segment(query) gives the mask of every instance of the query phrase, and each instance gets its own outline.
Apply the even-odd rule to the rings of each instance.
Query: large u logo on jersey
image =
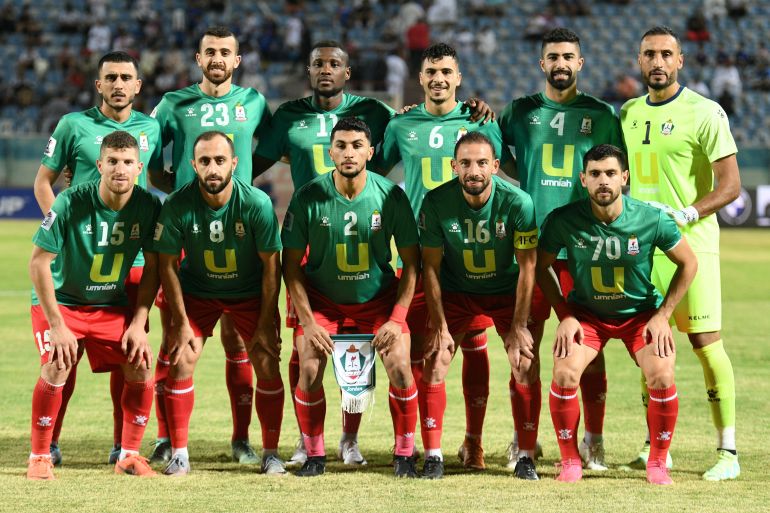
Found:
[[[235,251],[234,249],[225,249],[225,267],[219,267],[216,262],[214,252],[211,250],[204,250],[204,260],[206,268],[213,273],[220,273],[218,274],[231,273],[237,271],[237,267]]]
[[[657,153],[651,152],[649,154],[649,170],[643,165],[642,152],[636,152],[634,155],[634,159],[636,172],[632,179],[636,180],[640,183],[649,184],[659,184],[659,174],[658,157]]]
[[[463,259],[466,270],[471,273],[480,274],[492,272],[496,272],[496,263],[494,250],[484,250],[484,262],[482,266],[476,266],[473,251],[465,249],[467,250],[463,250]]]
[[[313,152],[314,170],[317,175],[321,175],[326,174],[335,169],[334,165],[330,166],[326,164],[326,157],[328,154],[325,150],[323,144],[316,144],[312,147]]]
[[[591,276],[593,288],[598,292],[603,293],[624,293],[624,267],[613,267],[613,285],[605,285],[602,274],[602,267],[591,267]]]
[[[348,260],[347,245],[344,243],[338,243],[336,246],[336,254],[337,266],[340,271],[351,273],[356,273],[369,270],[369,254],[368,243],[358,243],[358,262],[354,263],[349,263]]]
[[[104,254],[95,254],[93,260],[89,276],[91,280],[96,283],[102,283],[115,282],[119,279],[124,257],[124,253],[117,253],[114,255],[112,267],[109,274],[106,275],[102,273]]]
[[[545,174],[556,177],[572,177],[573,173],[574,155],[575,145],[565,145],[563,152],[563,162],[562,167],[555,167],[553,160],[553,144],[544,144],[542,150],[542,168]]]
[[[432,158],[428,157],[423,157],[421,160],[422,180],[425,187],[430,190],[435,188],[452,179],[453,175],[451,164],[451,157],[441,157],[441,168],[440,170],[441,176],[439,180],[433,180]]]

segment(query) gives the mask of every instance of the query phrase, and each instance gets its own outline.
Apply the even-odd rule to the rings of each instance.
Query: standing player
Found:
[[[737,198],[740,191],[740,178],[736,156],[737,150],[726,115],[719,105],[680,85],[677,76],[684,63],[679,38],[667,27],[653,27],[642,36],[638,62],[649,94],[626,102],[621,111],[623,132],[630,159],[631,196],[642,200],[659,202],[677,222],[698,257],[699,271],[687,294],[674,312],[674,319],[680,332],[686,332],[703,369],[708,401],[718,437],[718,462],[703,475],[704,479],[714,481],[737,478],[740,473],[735,440],[735,384],[732,366],[721,339],[721,300],[719,254],[719,228],[714,213]],[[655,254],[652,282],[664,292],[675,269],[662,254]],[[630,466],[637,467],[643,464],[650,448],[646,447]]]
[[[31,312],[33,331],[41,357],[41,373],[32,397],[32,447],[27,474],[28,479],[54,480],[52,457],[49,451],[68,375],[74,370],[84,347],[93,371],[101,373],[119,366],[125,379],[121,397],[122,417],[121,447],[114,472],[144,476],[155,475],[147,463],[138,453],[152,404],[151,352],[145,331],[149,310],[158,287],[157,256],[152,250],[152,228],[160,209],[160,201],[143,189],[133,185],[143,170],[137,141],[127,131],[115,131],[101,140],[101,153],[96,163],[101,179],[70,188],[57,197],[33,239],[35,245],[30,264],[30,274],[34,287]],[[132,312],[126,292],[126,280],[133,261],[141,249],[144,253],[145,263],[135,307]]]
[[[205,342],[223,313],[230,313],[235,328],[247,343],[248,356],[257,374],[256,407],[262,430],[262,472],[269,474],[284,474],[285,468],[277,453],[283,411],[284,393],[279,367],[280,341],[278,337],[277,304],[280,287],[280,243],[277,222],[269,196],[232,175],[239,161],[232,140],[222,132],[213,131],[200,134],[194,143],[194,159],[192,163],[197,178],[170,195],[163,206],[155,236],[157,250],[160,254],[160,274],[172,322],[167,347],[171,365],[166,383],[166,409],[172,448],[172,457],[164,472],[168,476],[189,474],[188,429],[194,401],[193,373]],[[186,254],[177,272],[177,262],[182,250]]]
[[[429,328],[424,347],[426,356],[423,380],[426,398],[421,416],[433,422],[423,422],[422,437],[426,453],[423,478],[442,478],[444,468],[441,451],[441,435],[446,402],[445,377],[456,348],[477,316],[491,317],[503,341],[512,366],[521,347],[531,347],[533,343],[527,324],[533,287],[537,239],[537,229],[532,201],[526,193],[496,176],[499,165],[492,142],[480,132],[469,132],[457,142],[452,166],[458,177],[427,193],[422,206],[420,225],[425,296],[429,314]],[[517,467],[517,476],[526,479],[538,479],[532,459],[524,458]]]
[[[561,454],[561,469],[557,479],[566,483],[581,480],[582,469],[576,436],[580,413],[576,389],[582,373],[610,338],[622,339],[629,353],[645,375],[651,401],[647,414],[648,429],[655,435],[646,467],[648,482],[662,485],[673,484],[665,464],[679,410],[674,375],[675,352],[673,336],[668,321],[695,275],[698,265],[695,255],[673,221],[660,211],[642,202],[623,196],[620,190],[628,181],[627,161],[622,151],[612,145],[602,144],[584,154],[581,181],[587,189],[589,197],[555,209],[543,223],[537,261],[537,278],[545,296],[554,307],[560,320],[553,347],[554,359],[553,379],[550,391],[550,409]],[[657,249],[662,251],[676,268],[664,299],[651,282],[653,255]],[[569,270],[574,279],[574,287],[565,301],[551,267],[562,248],[567,250]]]
[[[253,139],[262,135],[269,125],[270,112],[264,96],[253,89],[240,87],[232,83],[233,72],[239,66],[241,58],[238,52],[238,42],[232,32],[223,27],[210,27],[200,40],[196,61],[203,74],[202,82],[165,95],[151,115],[159,121],[164,145],[173,142],[173,157],[170,174],[151,176],[155,184],[166,189],[179,189],[194,179],[195,173],[190,163],[193,158],[193,143],[200,134],[212,130],[225,132],[234,144],[235,152],[241,163],[235,170],[236,176],[245,183],[251,183],[251,152]],[[233,432],[232,439],[233,459],[242,463],[258,463],[259,459],[248,442],[254,392],[252,369],[243,341],[225,313],[221,323],[221,340],[226,354],[226,378],[233,418]],[[161,347],[156,370],[156,413],[158,417],[158,437],[151,461],[167,462],[170,455],[170,442],[165,419],[163,394],[165,377],[168,371],[168,357]],[[164,326],[168,326],[167,310],[161,306],[161,316]]]
[[[534,203],[539,227],[550,210],[587,196],[577,177],[583,155],[594,145],[605,143],[622,146],[620,123],[611,106],[577,90],[577,77],[584,64],[578,36],[569,29],[557,28],[547,33],[542,39],[540,65],[546,79],[544,91],[514,100],[504,110],[499,120],[505,144],[515,146],[516,162],[521,188],[530,194]],[[585,416],[586,433],[580,444],[581,456],[588,470],[607,470],[604,464],[603,427],[607,381],[602,352],[583,374],[580,385]],[[535,358],[531,366],[515,370],[511,377],[510,392],[517,416],[516,426],[537,425],[541,402],[541,384],[539,376],[539,348],[545,322],[550,317],[550,305],[536,286],[532,303],[533,336],[536,345]],[[525,439],[515,436],[509,448],[509,468],[514,468],[521,457],[532,457],[536,448],[537,430],[524,430]],[[562,251],[554,265],[563,293],[568,293],[572,286],[572,279],[567,269],[566,252]],[[527,396],[535,407],[528,419],[523,416]]]
[[[419,212],[426,192],[452,179],[451,163],[456,141],[467,132],[478,131],[485,134],[493,143],[496,155],[502,155],[503,163],[511,161],[509,152],[502,147],[502,139],[499,127],[494,123],[482,123],[471,119],[469,107],[456,99],[456,91],[462,82],[458,59],[454,48],[440,42],[424,51],[419,79],[425,93],[425,102],[390,121],[386,130],[382,148],[375,165],[384,175],[399,161],[403,161],[407,194],[414,213]],[[458,453],[466,468],[485,469],[481,439],[489,387],[489,364],[485,328],[491,326],[491,320],[480,317],[469,326],[466,337],[460,345],[463,352],[463,386],[466,408],[466,438]],[[412,369],[420,391],[420,405],[421,425],[426,429],[425,402],[429,396],[438,400],[437,390],[432,390],[422,381],[423,349],[427,314],[424,295],[419,284],[410,308],[408,320],[412,338]]]
[[[134,58],[122,51],[106,53],[99,61],[97,69],[98,77],[94,85],[102,99],[101,104],[82,112],[71,113],[62,117],[50,138],[34,183],[34,194],[43,213],[47,215],[54,201],[53,184],[64,169],[68,168],[72,175],[72,185],[96,181],[100,178],[95,163],[100,157],[101,142],[104,137],[116,130],[128,131],[138,142],[140,161],[143,165],[143,170],[137,178],[136,183],[146,188],[147,169],[162,167],[161,157],[160,130],[156,120],[132,108],[134,98],[140,91],[142,82],[138,75],[138,65]],[[111,373],[110,388],[113,406],[114,430],[114,445],[109,456],[109,462],[114,465],[121,449],[122,414],[121,399],[123,387],[123,374],[118,368]],[[58,444],[59,436],[67,405],[75,386],[77,367],[73,367],[62,392],[62,404],[54,429],[50,451],[55,465],[61,464],[61,454]],[[133,307],[144,263],[142,253],[138,253],[127,279],[127,293]]]
[[[324,474],[326,461],[323,436],[325,412],[323,373],[328,355],[334,347],[329,335],[338,333],[346,319],[351,319],[362,333],[376,333],[372,345],[381,354],[390,382],[390,408],[395,434],[395,475],[401,477],[416,477],[413,458],[414,436],[417,414],[417,390],[409,368],[409,330],[406,323],[406,314],[413,295],[419,265],[418,234],[408,199],[397,185],[365,169],[373,154],[369,128],[358,118],[344,118],[332,129],[330,154],[336,170],[309,182],[294,195],[285,220],[282,235],[284,246],[284,277],[301,324],[297,345],[301,361],[299,382],[295,392],[296,410],[308,458],[296,475],[306,477]],[[395,241],[404,269],[401,279],[396,278],[391,267],[391,238]],[[306,266],[301,265],[307,254]]]

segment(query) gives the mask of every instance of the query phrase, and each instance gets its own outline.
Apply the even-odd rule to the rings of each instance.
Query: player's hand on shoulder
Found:
[[[474,122],[481,120],[481,124],[494,121],[496,118],[496,114],[487,103],[479,98],[471,97],[464,102],[471,110],[470,120]]]
[[[71,187],[74,174],[70,168],[68,167],[64,167],[62,171],[62,175],[65,187],[67,188]]]
[[[264,352],[277,359],[280,360],[281,340],[278,334],[275,324],[272,321],[264,324],[258,324],[252,339],[252,347],[256,346]]]
[[[303,326],[304,336],[305,340],[312,345],[312,347],[321,353],[330,354],[333,352],[334,344],[327,330],[316,323],[314,323],[307,326]]]
[[[642,336],[653,346],[653,350],[655,355],[661,358],[665,358],[674,354],[675,350],[675,346],[673,334],[668,319],[660,313],[655,313],[650,319],[645,326]]]
[[[582,343],[584,334],[583,329],[578,320],[572,316],[567,316],[562,320],[557,328],[556,335],[553,346],[553,353],[556,358],[565,358],[572,354],[572,343]]]
[[[408,105],[404,105],[400,110],[396,111],[396,115],[399,115],[404,114],[417,107],[419,105],[415,104],[412,104]]]
[[[393,320],[389,320],[380,327],[372,341],[372,345],[382,356],[386,355],[391,347],[402,335],[402,329],[401,324]]]
[[[123,354],[127,356],[128,363],[138,370],[143,363],[145,369],[151,369],[152,363],[152,352],[144,326],[137,326],[132,322],[124,333],[121,342],[121,347]]]
[[[56,365],[58,371],[69,369],[77,363],[78,344],[77,339],[65,324],[57,326],[51,326],[49,330],[50,334],[50,345],[48,362]]]

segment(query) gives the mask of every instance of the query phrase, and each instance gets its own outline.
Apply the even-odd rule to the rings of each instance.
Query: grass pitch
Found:
[[[364,415],[359,443],[370,464],[362,469],[348,469],[333,460],[340,429],[331,370],[327,371],[328,413],[325,432],[330,462],[326,475],[316,479],[270,478],[257,474],[257,469],[230,462],[230,411],[224,380],[224,355],[216,338],[211,339],[196,372],[196,405],[190,427],[192,472],[187,478],[142,480],[113,475],[105,460],[112,443],[112,421],[107,376],[90,374],[87,364],[81,367],[76,391],[69,408],[60,441],[65,465],[56,471],[58,480],[50,483],[31,483],[23,479],[29,447],[30,398],[38,371],[38,359],[30,330],[27,264],[36,223],[4,221],[0,223],[0,339],[3,345],[0,367],[0,511],[132,511],[141,510],[197,512],[261,511],[561,511],[617,512],[626,510],[750,512],[767,510],[770,482],[766,473],[768,430],[770,419],[768,372],[770,358],[766,343],[770,327],[770,232],[763,230],[722,230],[723,336],[735,369],[738,398],[738,443],[742,474],[737,482],[707,483],[699,477],[715,460],[714,437],[699,364],[685,337],[678,335],[677,383],[681,409],[672,447],[675,486],[664,488],[647,485],[643,471],[625,473],[615,469],[635,456],[647,430],[639,400],[639,374],[620,342],[612,342],[607,349],[609,388],[605,434],[609,472],[587,472],[579,485],[566,485],[553,481],[558,452],[546,399],[551,367],[548,349],[555,324],[549,322],[543,344],[543,405],[539,437],[546,455],[537,463],[541,482],[519,482],[505,468],[505,451],[513,427],[508,396],[508,365],[498,337],[490,330],[491,390],[484,436],[488,471],[468,474],[454,456],[464,434],[464,408],[460,385],[460,355],[447,378],[449,396],[443,444],[448,475],[441,481],[395,481],[389,462],[392,439],[385,374],[381,366],[374,413]],[[289,457],[298,433],[287,393],[281,447],[282,456]],[[152,421],[145,437],[145,454],[150,452],[156,428]],[[153,313],[152,347],[158,348],[159,322]],[[284,331],[284,366],[289,357],[291,335]],[[250,436],[257,446],[260,434],[255,414]]]

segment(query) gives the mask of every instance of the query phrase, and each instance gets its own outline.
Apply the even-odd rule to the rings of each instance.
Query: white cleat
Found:
[[[601,442],[589,446],[584,440],[581,440],[579,447],[579,453],[585,469],[597,471],[606,471],[608,468],[605,463],[605,452],[603,442]]]
[[[344,465],[360,466],[367,465],[367,461],[363,456],[360,451],[358,444],[356,440],[342,440],[339,445],[337,455],[338,459],[342,461]]]
[[[288,468],[302,467],[307,460],[307,453],[305,448],[303,439],[300,437],[295,447],[295,450],[292,456],[289,460],[285,462],[285,467]]]
[[[514,470],[519,460],[519,452],[517,439],[515,437],[512,441],[508,446],[506,452],[508,462],[505,467],[511,470]],[[536,441],[536,447],[534,457],[534,462],[543,457],[543,450],[541,445],[539,441]]]

